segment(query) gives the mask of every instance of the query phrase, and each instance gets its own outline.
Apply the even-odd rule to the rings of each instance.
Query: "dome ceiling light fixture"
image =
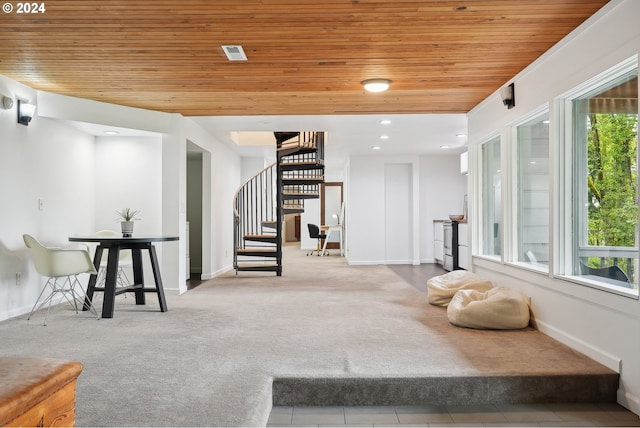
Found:
[[[368,79],[361,82],[365,89],[369,92],[374,92],[374,93],[386,91],[389,87],[391,82],[389,79]]]

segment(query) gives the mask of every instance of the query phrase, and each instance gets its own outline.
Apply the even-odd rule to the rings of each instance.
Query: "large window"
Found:
[[[637,163],[638,83],[637,65],[621,75],[612,78],[581,96],[572,99],[574,152],[573,157],[573,223],[572,274],[606,287],[637,292],[638,262],[638,196]]]
[[[496,138],[481,145],[482,167],[482,254],[486,255],[497,256],[501,256],[501,170],[500,139]]]
[[[549,127],[548,114],[545,114],[516,127],[517,183],[516,250],[515,260],[548,269],[549,255]]]

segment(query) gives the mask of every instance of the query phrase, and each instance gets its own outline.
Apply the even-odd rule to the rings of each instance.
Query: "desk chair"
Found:
[[[29,320],[34,312],[48,303],[48,308],[45,316],[44,325],[46,325],[52,302],[58,292],[75,308],[77,314],[79,310],[78,302],[82,307],[84,300],[84,293],[77,276],[82,273],[96,274],[97,273],[87,249],[69,249],[49,247],[44,246],[30,235],[24,233],[23,238],[26,245],[31,251],[36,269],[39,274],[48,278],[28,317]],[[49,288],[49,293],[44,300],[40,300]],[[95,310],[92,305],[89,309],[97,317]]]
[[[323,252],[322,250],[321,241],[327,238],[327,235],[323,233],[320,233],[320,230],[318,226],[314,224],[308,224],[308,228],[309,234],[311,239],[317,239],[317,249],[308,252],[306,256],[313,255],[314,252],[316,252],[318,256],[323,255],[328,255],[328,252]]]

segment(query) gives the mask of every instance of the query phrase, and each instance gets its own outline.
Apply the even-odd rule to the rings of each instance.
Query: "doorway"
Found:
[[[187,287],[192,288],[200,283],[203,270],[203,261],[204,257],[202,235],[203,237],[204,198],[204,186],[206,182],[204,178],[205,173],[204,152],[200,147],[188,141],[187,144],[187,208],[186,217],[187,221],[186,230],[187,234],[186,249],[186,271],[188,283]]]
[[[326,182],[321,185],[320,215],[321,225],[333,225],[342,224],[344,219],[343,200],[343,182]],[[328,236],[327,249],[339,249],[340,247],[339,236]]]

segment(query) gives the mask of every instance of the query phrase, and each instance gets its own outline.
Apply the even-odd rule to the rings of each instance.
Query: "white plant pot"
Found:
[[[131,237],[133,233],[134,223],[133,221],[122,221],[121,224],[121,229],[123,237]]]

